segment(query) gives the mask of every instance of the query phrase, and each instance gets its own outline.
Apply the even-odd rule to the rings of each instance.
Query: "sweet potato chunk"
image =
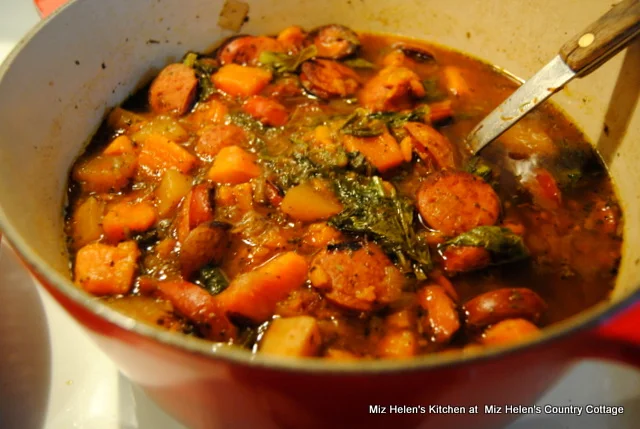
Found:
[[[140,253],[136,243],[132,241],[127,241],[114,246],[98,243],[89,244],[80,249],[76,256],[74,270],[75,281],[86,291],[95,295],[116,295],[128,293],[133,283],[134,278]]]
[[[260,344],[260,352],[267,354],[294,357],[309,357],[317,354],[321,343],[321,337],[317,322],[313,317],[307,316],[299,316],[288,318],[278,318],[271,322]]]
[[[237,276],[231,283],[218,297],[221,306],[230,317],[237,317],[258,324],[268,320],[274,313],[277,303],[286,297],[293,291],[301,287],[307,279],[308,265],[305,258],[293,252],[287,252],[276,257],[252,271]]]
[[[139,165],[152,174],[162,173],[169,169],[173,168],[183,173],[187,173],[195,166],[197,159],[184,148],[165,137],[160,135],[150,135],[144,142],[139,157]]]
[[[133,233],[146,231],[154,225],[157,219],[157,214],[155,208],[149,203],[143,202],[132,204],[126,203],[119,203],[111,207],[103,219],[103,228],[106,236],[109,241],[114,242],[122,241],[129,237]]]
[[[247,182],[253,178],[259,176],[261,172],[261,168],[257,165],[255,155],[247,152],[238,146],[229,146],[221,149],[207,175],[209,179],[217,183],[236,184]]]
[[[272,73],[266,69],[255,67],[242,66],[235,64],[229,64],[224,66],[216,73],[212,76],[212,80],[217,88],[232,96],[243,96],[247,97],[252,95],[256,95],[272,80]]]
[[[399,144],[389,133],[386,132],[378,136],[372,137],[357,137],[349,135],[344,135],[344,145],[347,151],[352,152],[359,152],[374,166],[381,172],[385,172],[402,164],[405,159]]]

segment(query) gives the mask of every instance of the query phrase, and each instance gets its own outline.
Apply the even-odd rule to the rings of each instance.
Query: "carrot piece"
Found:
[[[309,357],[317,354],[321,344],[321,334],[316,320],[310,316],[299,316],[288,318],[279,318],[272,321],[262,339],[260,345],[259,351],[265,354],[296,357]]]
[[[114,246],[98,243],[89,244],[80,249],[76,255],[74,270],[75,280],[85,291],[95,295],[115,295],[128,293],[132,285],[140,252],[135,242],[129,241]]]
[[[232,96],[249,96],[258,94],[272,80],[272,73],[266,69],[255,67],[243,66],[236,64],[227,64],[222,67],[212,76],[212,80],[217,88]]]
[[[81,162],[74,167],[72,175],[74,179],[81,184],[83,191],[88,192],[107,192],[118,191],[127,186],[134,175],[137,167],[136,157],[131,155],[110,156],[108,155],[100,155]]]
[[[103,154],[108,155],[119,155],[133,153],[134,149],[133,143],[129,137],[125,135],[121,135],[116,138],[104,149]]]
[[[443,68],[443,75],[446,82],[447,88],[451,93],[453,95],[457,97],[468,95],[470,93],[470,89],[465,79],[462,74],[462,72],[459,68],[452,66],[448,66]]]
[[[246,101],[242,108],[247,113],[265,125],[277,127],[285,125],[288,121],[289,116],[285,107],[275,100],[261,96],[253,96]]]
[[[220,150],[214,162],[207,175],[209,179],[217,183],[236,184],[247,182],[253,178],[259,176],[261,172],[260,168],[256,163],[256,157],[252,154],[247,152],[238,146],[229,146]]]
[[[273,314],[277,303],[288,296],[292,291],[301,287],[307,279],[308,264],[305,258],[293,252],[286,252],[274,258],[254,270],[236,277],[227,288],[217,296],[220,304],[229,316],[238,316],[257,324],[267,321]]]
[[[124,203],[119,203],[111,207],[103,219],[103,229],[108,240],[112,242],[116,242],[124,240],[128,237],[130,233],[145,231],[153,226],[157,219],[156,209],[148,202],[134,203],[136,204]]]
[[[189,172],[194,166],[197,159],[185,149],[162,135],[150,135],[144,142],[139,157],[139,164],[150,172],[153,173],[163,172],[173,167],[183,173]]]
[[[404,157],[399,145],[395,139],[390,134],[385,132],[384,134],[374,137],[358,137],[347,135],[344,138],[344,145],[347,151],[352,152],[359,152],[374,166],[381,172],[387,171],[404,163]]]
[[[306,183],[291,188],[286,194],[282,202],[280,207],[283,212],[294,219],[309,222],[320,220],[325,220],[339,213],[343,210],[343,206],[331,193],[318,191],[310,184]]]

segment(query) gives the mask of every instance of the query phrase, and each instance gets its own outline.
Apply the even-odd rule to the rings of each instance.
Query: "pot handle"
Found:
[[[584,346],[580,351],[580,357],[586,358],[603,359],[616,361],[640,368],[640,298],[637,298],[627,309],[615,316],[613,320],[608,320],[586,333],[586,338],[583,339]]]

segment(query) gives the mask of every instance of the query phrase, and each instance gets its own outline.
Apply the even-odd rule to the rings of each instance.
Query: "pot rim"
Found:
[[[329,361],[325,359],[298,359],[256,354],[234,347],[172,332],[140,322],[103,304],[93,296],[76,287],[71,280],[50,267],[19,234],[0,205],[0,230],[20,255],[31,271],[84,310],[126,331],[134,333],[178,350],[214,360],[219,360],[234,364],[273,369],[282,371],[318,374],[360,375],[397,373],[421,370],[432,370],[452,366],[480,362],[532,350],[562,339],[596,325],[640,301],[640,286],[615,302],[603,301],[569,318],[545,328],[539,337],[515,345],[490,347],[467,353],[438,353],[419,356],[405,360],[383,360]],[[32,28],[16,45],[0,66],[0,85],[15,59],[34,36],[45,26],[50,25],[63,10],[85,0],[74,0],[65,4]]]

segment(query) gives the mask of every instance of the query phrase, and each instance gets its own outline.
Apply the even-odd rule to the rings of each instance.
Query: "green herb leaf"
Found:
[[[463,246],[482,247],[486,249],[490,252],[493,265],[499,265],[518,261],[529,257],[529,252],[523,242],[521,237],[515,234],[509,229],[496,226],[480,226],[462,234],[453,239],[446,242],[441,246],[445,248],[449,246]]]
[[[372,69],[376,68],[375,64],[372,63],[368,61],[363,58],[352,58],[354,59],[350,59],[343,61],[343,65],[344,64],[352,68],[367,69]]]
[[[317,55],[317,49],[315,45],[310,45],[302,50],[296,55],[290,55],[283,53],[265,51],[260,54],[259,58],[259,62],[263,65],[271,69],[277,74],[290,73],[295,73],[301,64],[306,61],[313,58]]]
[[[425,117],[427,117],[429,113],[429,108],[427,105],[423,105],[408,113],[390,112],[379,112],[368,115],[371,120],[380,120],[386,123],[387,126],[391,128],[401,128],[408,122],[424,122]]]
[[[428,102],[434,102],[441,101],[447,98],[447,95],[439,87],[439,82],[437,78],[431,78],[423,80],[423,86],[425,90],[425,95],[421,100]]]
[[[465,171],[472,174],[476,175],[480,177],[484,180],[488,182],[492,179],[493,171],[492,167],[480,156],[475,156],[470,159],[465,167]]]
[[[344,124],[340,129],[343,134],[352,135],[358,137],[372,137],[381,135],[386,131],[386,127],[384,121],[377,120],[368,115],[364,109],[358,108],[349,116]]]
[[[200,270],[195,283],[206,290],[212,295],[216,295],[220,293],[228,287],[229,281],[221,269],[217,267],[205,266]]]
[[[339,177],[335,181],[335,187],[336,193],[345,207],[343,211],[330,219],[330,223],[338,229],[353,234],[364,235],[375,241],[393,258],[400,269],[406,274],[413,274],[419,279],[426,279],[426,274],[432,267],[432,263],[427,245],[417,237],[413,228],[414,218],[414,206],[410,200],[397,196],[394,188],[390,193],[384,188],[382,179],[376,176],[368,178],[353,174]]]
[[[213,65],[212,61],[203,61],[199,54],[192,52],[188,52],[185,56],[182,62],[189,67],[193,68],[198,79],[199,95],[199,101],[206,101],[216,90],[211,80],[211,75],[218,69]]]

